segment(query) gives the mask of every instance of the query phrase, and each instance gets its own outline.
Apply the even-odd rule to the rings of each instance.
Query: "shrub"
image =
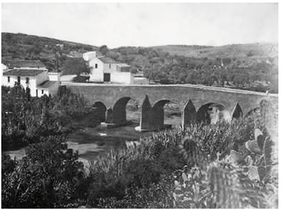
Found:
[[[75,82],[85,83],[85,82],[89,81],[90,76],[78,76],[74,77],[72,81]]]
[[[26,207],[31,208],[39,207],[43,208],[64,207],[77,207],[85,195],[85,180],[82,174],[83,164],[77,161],[78,154],[67,148],[66,144],[63,144],[64,138],[62,137],[52,137],[45,139],[40,143],[30,145],[27,150],[27,156],[17,163],[17,164],[13,171],[10,170],[11,166],[5,167],[5,171],[2,183],[2,204],[4,208],[15,208],[19,207],[22,208]]]

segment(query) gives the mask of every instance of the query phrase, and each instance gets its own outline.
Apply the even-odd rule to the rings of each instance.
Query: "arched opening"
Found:
[[[128,101],[132,98],[128,97],[121,97],[114,105],[112,111],[113,123],[117,124],[118,125],[126,124],[127,123],[126,112],[126,108]]]
[[[99,102],[95,102],[92,106],[92,107],[94,110],[95,114],[97,117],[100,123],[101,122],[105,122],[106,107],[102,102],[98,101]]]
[[[182,113],[180,105],[171,101],[169,101],[169,102],[165,104],[163,108],[164,108],[164,125],[179,126],[181,125],[182,119]]]
[[[223,105],[211,102],[203,105],[199,108],[196,115],[197,121],[198,123],[211,124],[211,123],[213,124],[219,121],[223,116],[224,107]]]
[[[130,98],[130,99],[126,105],[126,116],[127,120],[134,124],[138,124],[139,122],[140,117],[141,107],[138,101],[133,98]]]
[[[169,103],[171,101],[169,100],[161,100],[154,104],[153,108],[152,106],[151,118],[151,122],[152,130],[159,130],[164,128],[164,108],[165,104]]]

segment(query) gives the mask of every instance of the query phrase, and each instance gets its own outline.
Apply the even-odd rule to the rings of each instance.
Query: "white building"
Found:
[[[90,52],[88,52],[83,54],[83,56],[84,60],[88,61],[88,64],[91,70],[90,77],[89,81],[96,82],[109,82],[116,83],[131,84],[134,82],[134,78],[132,74],[129,70],[129,65],[115,61],[112,59],[104,56],[100,56],[94,51]]]
[[[30,93],[32,97],[40,97],[44,95],[44,94],[49,95],[55,95],[57,92],[60,84],[59,80],[50,80],[47,70],[22,69],[10,69],[10,70],[3,72],[2,83],[3,86],[7,86],[12,87],[17,83],[21,85],[25,88],[29,87],[30,89]],[[57,78],[59,78],[59,72],[54,74],[58,74]]]

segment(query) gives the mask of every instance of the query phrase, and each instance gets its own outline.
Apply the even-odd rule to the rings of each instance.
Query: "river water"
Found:
[[[142,137],[150,136],[152,132],[136,132],[134,127],[139,126],[139,120],[140,112],[127,111],[127,120],[131,123],[127,124],[129,125],[112,128],[105,128],[100,126],[93,128],[86,127],[77,131],[70,135],[67,142],[68,146],[74,150],[77,150],[80,158],[91,160],[95,158],[98,155],[111,149],[125,147],[125,141],[138,141]],[[180,116],[165,116],[164,124],[170,124],[174,126],[180,125],[181,120]]]

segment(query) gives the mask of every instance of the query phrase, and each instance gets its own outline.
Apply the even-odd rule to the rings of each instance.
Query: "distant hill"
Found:
[[[278,57],[278,43],[266,43],[262,44],[258,43],[252,44],[236,44],[220,46],[215,47],[213,46],[183,45],[173,45],[157,46],[151,47],[155,49],[160,49],[173,55],[179,55],[189,57],[200,57],[198,58],[206,57],[210,58],[221,57],[231,57],[229,58],[236,57]]]
[[[15,34],[16,33],[8,33],[2,32],[2,59],[10,57],[11,58],[22,58],[35,56],[44,57],[48,56],[52,57],[54,48],[58,45],[63,45],[63,51],[62,49],[63,54],[68,55],[84,52],[92,50],[96,50],[99,48],[96,46],[68,41],[67,41],[44,37],[38,36],[19,33]],[[14,51],[17,50],[17,52]]]
[[[82,57],[82,54],[85,52],[99,49],[99,47],[85,44],[68,41],[61,40],[50,38],[38,36],[19,33],[6,33],[2,32],[2,64],[9,60],[41,60],[46,66],[50,70],[54,70],[56,65],[56,59],[59,58],[61,63],[69,58],[76,57]]]

